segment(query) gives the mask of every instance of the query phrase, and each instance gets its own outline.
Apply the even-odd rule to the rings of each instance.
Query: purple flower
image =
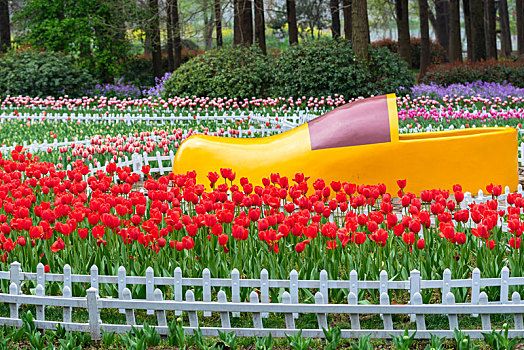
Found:
[[[436,98],[444,98],[445,96],[454,97],[455,95],[459,96],[468,97],[479,96],[483,98],[506,98],[511,95],[517,97],[524,97],[524,89],[516,87],[504,81],[501,83],[476,81],[476,82],[460,84],[453,84],[446,86],[437,85],[436,83],[418,85],[413,87],[411,94],[414,97],[430,96]]]

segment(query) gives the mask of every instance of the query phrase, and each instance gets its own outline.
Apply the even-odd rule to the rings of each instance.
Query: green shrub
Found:
[[[294,45],[274,58],[273,81],[271,96],[323,96],[341,94],[347,97],[370,96],[368,95],[395,92],[399,86],[408,87],[412,86],[414,81],[412,73],[398,56],[383,48],[370,49],[370,63],[359,62],[356,58],[349,42],[325,39],[321,40],[304,42],[298,45]]]
[[[485,61],[477,62],[466,61],[462,63],[455,63],[431,67],[422,81],[424,83],[433,83],[446,86],[451,84],[473,82],[480,80],[484,82],[495,82],[499,83],[504,81],[518,87],[524,87],[524,59],[510,60],[500,60],[490,59]]]
[[[242,47],[224,47],[214,51],[208,51],[201,55],[197,56],[181,66],[165,84],[165,96],[191,96],[228,97],[249,98],[266,96],[266,91],[271,81],[271,76],[267,58],[255,47],[248,48]]]
[[[436,65],[441,64],[446,60],[446,52],[444,48],[436,41],[430,39],[430,64]],[[420,69],[420,62],[421,40],[420,38],[411,38],[410,42],[411,46],[411,59],[413,68]],[[385,39],[377,41],[371,43],[372,47],[384,47],[391,51],[391,52],[398,53],[398,42],[394,40],[390,39]]]
[[[44,51],[40,51],[24,49],[11,51],[0,57],[0,96],[13,95],[25,95],[42,97],[53,96],[67,95],[75,97],[81,96],[86,89],[94,86],[94,81],[91,75],[85,70],[78,68],[71,57],[60,53]]]

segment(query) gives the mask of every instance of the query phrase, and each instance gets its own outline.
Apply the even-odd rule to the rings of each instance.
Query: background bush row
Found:
[[[277,54],[265,56],[255,47],[228,47],[212,52],[207,52],[192,59],[177,70],[166,83],[163,97],[184,96],[233,97],[244,98],[272,96],[298,97],[303,96],[323,96],[341,94],[347,97],[367,96],[377,94],[395,92],[399,86],[410,87],[414,82],[413,74],[399,56],[384,48],[375,48],[370,51],[370,61],[366,63],[357,60],[348,41],[325,40],[303,42]]]

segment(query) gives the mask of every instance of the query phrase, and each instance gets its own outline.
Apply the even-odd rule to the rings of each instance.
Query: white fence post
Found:
[[[252,315],[254,327],[256,329],[261,329],[263,328],[263,324],[261,314],[262,313],[254,312],[253,311]],[[259,302],[258,294],[254,291],[253,290],[250,294],[250,303],[256,304],[260,303]]]
[[[98,292],[95,288],[91,287],[87,291],[87,309],[89,316],[89,326],[91,338],[92,340],[96,341],[101,339],[101,330],[99,317],[98,302]]]

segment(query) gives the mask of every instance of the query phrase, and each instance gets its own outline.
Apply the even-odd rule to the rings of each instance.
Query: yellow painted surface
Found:
[[[465,191],[476,192],[490,183],[506,186],[515,191],[518,184],[518,155],[517,132],[514,128],[483,128],[456,130],[447,132],[421,133],[398,136],[398,120],[395,100],[388,95],[392,142],[311,151],[308,125],[304,124],[292,130],[273,136],[261,138],[232,138],[198,135],[190,137],[182,144],[175,157],[173,171],[179,173],[196,170],[198,183],[209,185],[207,175],[211,170],[220,173],[220,168],[232,168],[236,173],[236,184],[243,175],[256,185],[261,185],[262,178],[274,173],[293,178],[295,173],[300,172],[313,179],[322,178],[329,184],[333,180],[361,184],[385,183],[389,192],[394,193],[398,190],[396,179],[407,179],[407,191],[418,193],[423,190],[436,188],[451,189],[454,184],[460,183]]]

